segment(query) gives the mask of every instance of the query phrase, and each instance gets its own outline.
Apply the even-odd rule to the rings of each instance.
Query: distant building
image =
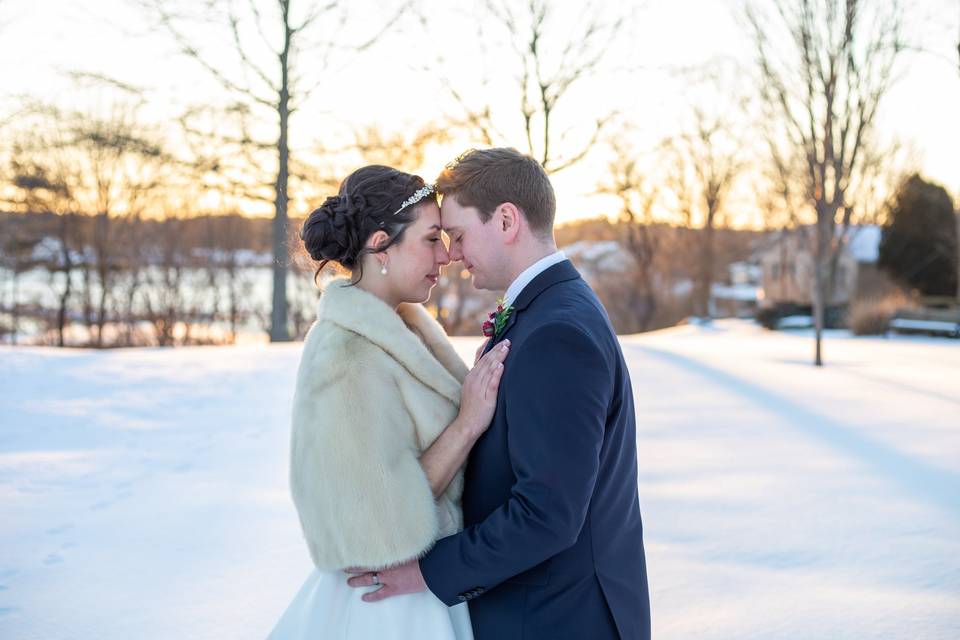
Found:
[[[618,241],[580,241],[564,246],[560,249],[574,264],[587,281],[594,281],[608,274],[623,274],[630,273],[635,269],[636,263],[633,257]]]
[[[715,318],[730,317],[746,318],[754,315],[763,298],[763,290],[761,284],[762,270],[759,264],[751,262],[736,262],[730,264],[728,268],[728,283],[715,283],[711,284],[710,309],[710,315]]]
[[[772,234],[758,246],[751,260],[759,266],[762,306],[770,306],[781,303],[792,303],[811,306],[814,279],[812,241],[815,231],[812,226],[800,229],[781,231]],[[879,295],[893,287],[891,281],[876,268],[882,228],[875,225],[852,226],[843,239],[838,236],[837,240],[844,243],[836,268],[836,285],[828,305],[843,305],[857,299]]]

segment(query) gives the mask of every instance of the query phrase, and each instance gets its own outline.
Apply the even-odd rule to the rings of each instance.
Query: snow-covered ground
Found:
[[[813,341],[805,334],[769,333],[742,322],[725,320],[710,327],[691,326],[621,339],[632,371],[638,410],[640,481],[656,638],[674,639],[960,638],[960,342],[941,339],[828,337],[822,371],[809,366]],[[287,490],[288,410],[300,345],[93,352],[25,348],[0,350],[0,638],[180,639],[263,638],[311,568]],[[477,341],[457,339],[466,358]]]

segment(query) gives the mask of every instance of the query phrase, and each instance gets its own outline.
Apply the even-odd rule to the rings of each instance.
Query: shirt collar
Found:
[[[506,306],[512,305],[523,290],[533,279],[548,268],[565,260],[566,256],[562,251],[558,251],[541,259],[524,270],[511,284],[508,288],[504,296],[506,302]]]

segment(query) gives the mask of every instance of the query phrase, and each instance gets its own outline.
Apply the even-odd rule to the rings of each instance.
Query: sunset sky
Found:
[[[509,145],[525,148],[512,80],[512,53],[498,41],[492,24],[485,24],[469,3],[421,2],[427,25],[408,16],[370,49],[359,54],[335,53],[324,70],[318,53],[326,42],[364,39],[394,10],[396,2],[352,1],[352,20],[346,26],[322,25],[312,33],[319,45],[301,63],[311,80],[322,84],[291,125],[291,145],[302,152],[348,144],[353,129],[376,125],[387,132],[414,131],[426,124],[461,115],[439,78],[449,76],[474,104],[491,103]],[[593,4],[592,13],[612,16],[630,7],[633,13],[621,38],[615,42],[597,73],[578,82],[558,109],[556,121],[571,134],[563,150],[573,150],[584,138],[593,119],[615,110],[631,125],[627,136],[639,152],[650,152],[660,140],[683,129],[694,102],[720,109],[732,92],[751,90],[753,48],[742,19],[742,2],[734,0],[684,0],[635,3],[612,1]],[[0,0],[0,117],[13,112],[24,94],[68,105],[84,98],[72,94],[71,70],[101,74],[147,90],[145,117],[163,123],[193,103],[222,103],[230,99],[196,63],[178,54],[170,36],[152,27],[144,12],[128,0]],[[884,103],[878,124],[882,138],[906,144],[918,169],[956,195],[960,189],[960,77],[956,48],[960,33],[960,0],[914,0],[907,3],[908,35],[928,51],[904,53],[899,70],[900,79]],[[580,165],[555,175],[559,222],[616,212],[616,200],[594,194],[606,175],[607,151],[601,144]],[[478,141],[459,136],[432,149],[422,167],[403,167],[432,178],[450,158]],[[737,225],[757,225],[750,174],[742,180],[730,205],[729,220]],[[570,3],[557,14],[548,42],[561,46],[585,19],[582,4]],[[216,31],[196,30],[200,40],[208,47],[215,65],[231,74],[238,68],[234,52]],[[722,91],[709,84],[690,85],[690,76],[679,71],[708,63],[722,70],[733,91]],[[270,215],[271,206],[251,203],[246,208],[249,213]],[[492,79],[486,92],[477,80],[485,73]],[[751,114],[741,113],[735,117],[746,124]],[[478,37],[478,23],[487,35]]]

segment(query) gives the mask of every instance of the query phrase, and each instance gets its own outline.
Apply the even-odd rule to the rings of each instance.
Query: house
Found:
[[[773,306],[786,303],[811,306],[814,276],[813,243],[816,230],[811,226],[775,232],[765,239],[754,251],[752,261],[759,266],[762,306]],[[851,226],[845,234],[838,228],[837,241],[843,244],[836,266],[835,285],[832,297],[827,301],[827,305],[845,305],[856,299],[880,295],[892,287],[891,281],[877,268],[881,228],[875,225]]]
[[[715,283],[711,284],[710,307],[710,315],[715,318],[730,317],[746,318],[754,316],[759,305],[763,299],[764,294],[761,284],[762,271],[760,265],[749,261],[733,262],[728,267],[727,283]]]

